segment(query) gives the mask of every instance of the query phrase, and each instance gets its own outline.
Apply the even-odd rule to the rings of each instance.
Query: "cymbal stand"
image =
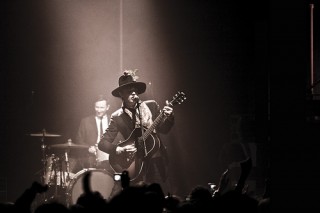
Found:
[[[46,145],[44,143],[44,137],[41,137],[41,144],[42,142],[41,146],[42,156],[41,162],[42,161],[43,168],[43,172],[41,180],[42,185],[43,184],[45,184],[45,179],[47,171],[46,170],[46,150],[45,152],[46,148]]]
[[[70,180],[70,172],[69,163],[68,156],[68,152],[69,151],[65,150],[65,157],[66,167],[67,177],[64,179],[67,179],[63,182],[66,183]]]
[[[43,129],[43,136],[41,138],[41,144],[42,160],[41,158],[43,169],[42,168],[43,173],[42,171],[41,182],[44,186],[45,184],[46,176],[47,172],[46,170],[47,164],[46,147],[46,146],[44,142],[45,136],[44,137],[45,131],[45,129]],[[47,200],[47,196],[45,191],[42,196],[44,198],[41,198],[45,201]]]
[[[53,172],[54,176],[53,177],[54,183],[54,194],[51,198],[51,199],[53,198],[57,198],[58,196],[58,171],[62,170],[60,169],[60,165],[59,161],[60,161],[59,157],[53,157],[52,161],[51,176]],[[61,184],[61,179],[60,182]]]
[[[65,202],[66,190],[67,184],[66,184],[69,177],[69,173],[68,172],[68,177],[65,177],[65,175],[66,171],[63,170],[67,169],[64,167],[64,161],[66,164],[68,168],[68,156],[67,152],[65,152],[65,156],[57,157],[54,162],[55,162],[55,174],[54,178],[55,182],[54,187],[55,185],[55,189],[53,197],[54,199],[59,201],[60,202]]]
[[[62,181],[62,161],[59,156],[52,154],[51,158],[52,158],[50,173],[48,179],[49,179],[49,183],[48,184],[54,187],[53,195],[49,198],[52,200],[53,199],[59,200],[60,198],[60,193]]]

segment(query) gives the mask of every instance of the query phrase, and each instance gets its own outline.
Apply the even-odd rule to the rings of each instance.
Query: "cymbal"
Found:
[[[45,129],[40,132],[35,133],[31,133],[30,136],[37,137],[59,137],[62,135],[56,134],[51,133],[47,132]]]
[[[37,137],[60,137],[61,135],[49,133],[44,133],[46,134],[40,133],[31,133],[30,136]]]
[[[66,142],[68,143],[58,144],[53,145],[49,146],[52,148],[65,149],[71,148],[72,149],[88,149],[89,147],[89,146],[77,144],[70,142]]]

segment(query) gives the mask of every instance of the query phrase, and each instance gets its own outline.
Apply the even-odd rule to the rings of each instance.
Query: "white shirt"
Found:
[[[98,131],[97,144],[100,142],[100,135],[101,135],[104,133],[108,126],[108,118],[105,114],[102,119],[102,126],[103,132],[100,134],[100,123],[101,119],[98,117],[97,116],[95,117]],[[100,151],[96,145],[97,154],[96,152],[96,156],[97,160],[99,162],[106,160],[109,160],[109,154],[104,152]]]

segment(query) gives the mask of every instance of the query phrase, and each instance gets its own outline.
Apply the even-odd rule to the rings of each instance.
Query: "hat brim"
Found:
[[[137,89],[137,93],[140,94],[144,93],[146,89],[146,84],[142,82],[132,82],[122,85],[115,89],[111,92],[113,96],[117,97],[121,97],[120,96],[119,92],[125,88],[129,87],[133,87]]]

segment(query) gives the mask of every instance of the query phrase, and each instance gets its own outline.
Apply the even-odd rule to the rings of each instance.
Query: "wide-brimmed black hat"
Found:
[[[119,91],[120,91],[124,88],[129,87],[133,87],[137,89],[137,93],[140,94],[144,93],[146,89],[146,84],[143,82],[139,82],[135,81],[134,77],[129,73],[128,72],[124,72],[124,73],[119,79],[119,87],[115,89],[112,91],[112,95],[116,97],[120,97]]]

